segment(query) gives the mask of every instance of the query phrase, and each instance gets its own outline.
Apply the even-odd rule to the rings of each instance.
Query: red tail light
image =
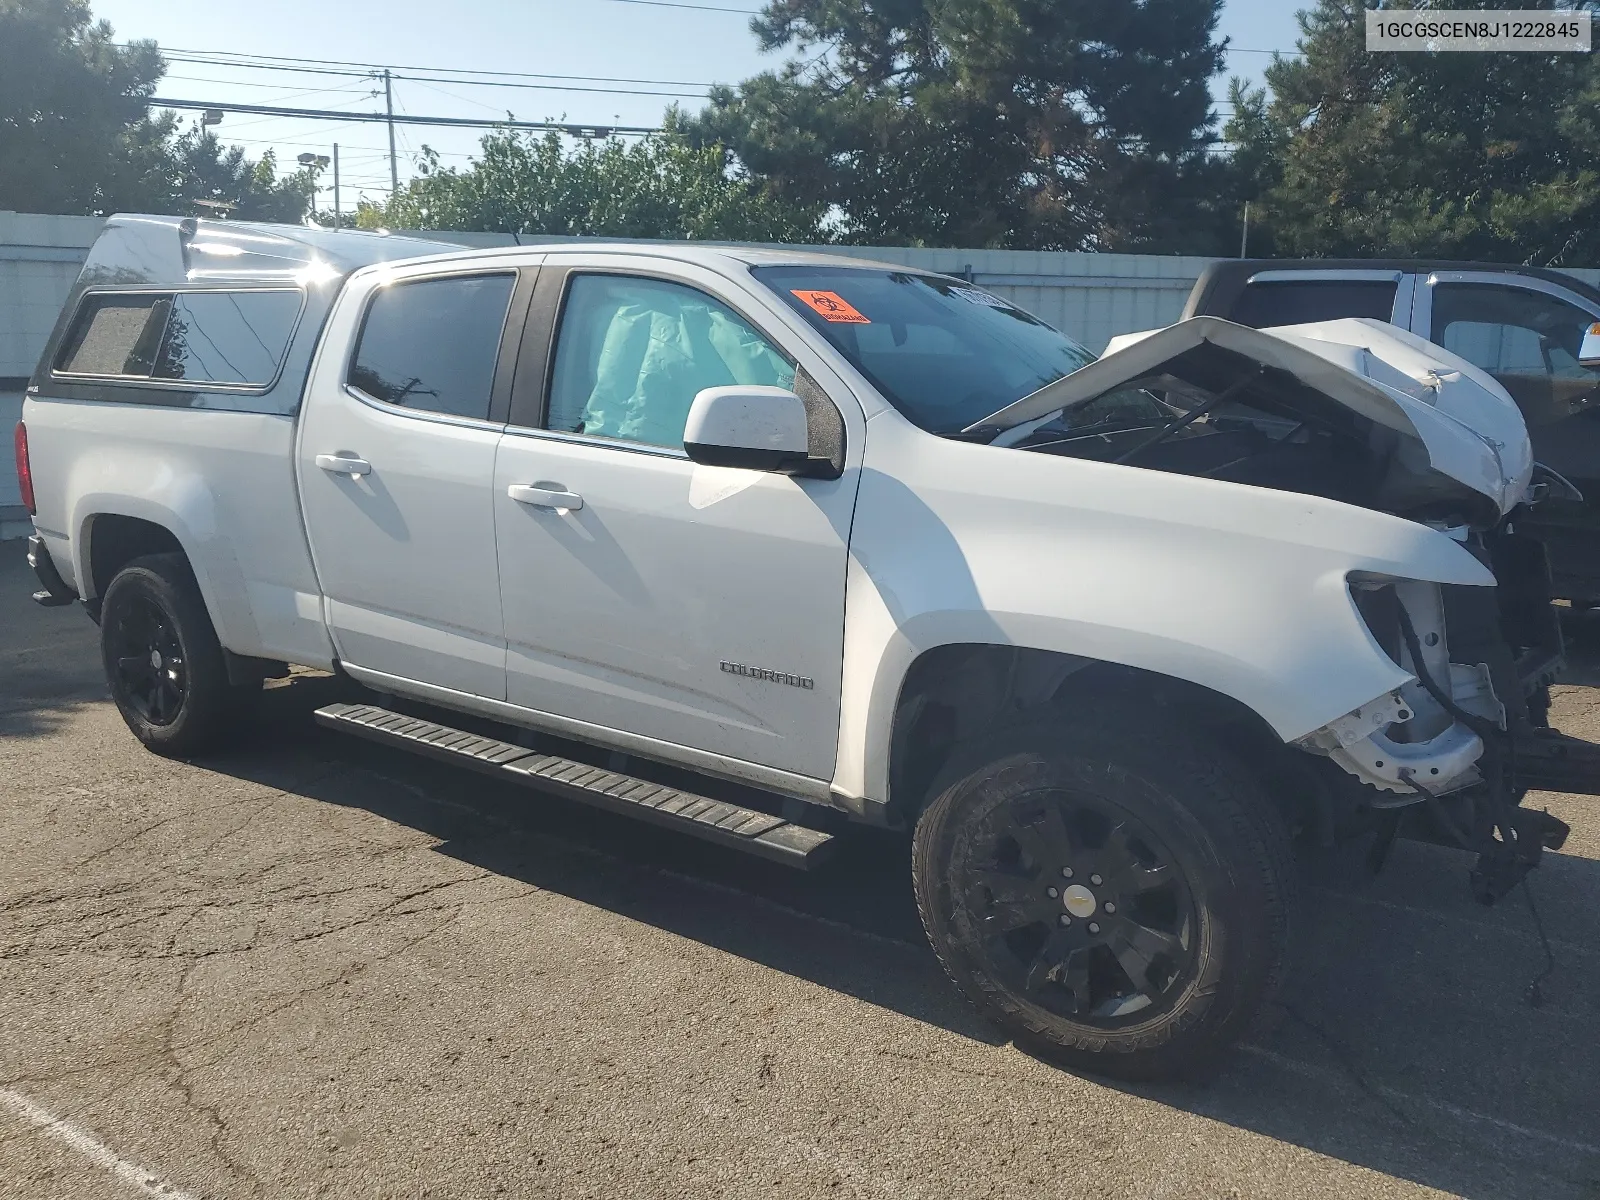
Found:
[[[36,504],[29,457],[27,435],[24,423],[19,421],[15,428],[14,438],[16,470],[20,486],[21,500],[30,515],[36,514]]]

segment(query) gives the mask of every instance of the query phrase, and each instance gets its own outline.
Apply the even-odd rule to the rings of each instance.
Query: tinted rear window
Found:
[[[372,398],[385,403],[480,420],[488,417],[495,366],[516,275],[509,273],[480,276],[440,278],[390,284],[379,290],[371,303],[350,368],[348,383]]]
[[[1227,317],[1234,322],[1256,328],[1283,326],[1348,318],[1367,317],[1387,321],[1392,317],[1397,285],[1391,281],[1330,280],[1317,280],[1250,283],[1243,291]]]
[[[297,289],[243,292],[218,291],[86,295],[56,361],[57,372],[112,377],[132,381],[186,381],[217,385],[266,386],[276,377],[302,305]]]

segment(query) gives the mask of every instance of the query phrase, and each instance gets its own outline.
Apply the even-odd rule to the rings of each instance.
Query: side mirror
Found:
[[[736,385],[703,389],[694,397],[685,426],[684,438],[687,455],[694,462],[710,466],[731,467],[791,474],[803,473],[808,467],[809,435],[806,404],[792,391],[770,386]]]
[[[1589,326],[1584,335],[1581,343],[1578,357],[1580,365],[1585,368],[1600,369],[1600,321]]]

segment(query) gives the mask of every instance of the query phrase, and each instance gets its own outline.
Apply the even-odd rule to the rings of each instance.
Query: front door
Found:
[[[346,360],[319,363],[305,402],[299,446],[302,505],[331,635],[345,665],[497,700],[504,698],[504,656],[491,485],[504,416],[491,413],[500,349],[517,280],[515,269],[462,275],[394,279],[346,305],[334,317],[324,344],[355,346]]]
[[[600,730],[618,731],[659,744],[665,758],[681,746],[820,779],[831,778],[839,714],[846,556],[858,472],[849,466],[838,481],[697,466],[683,453],[683,429],[692,398],[702,388],[739,383],[794,387],[797,361],[718,293],[718,277],[685,264],[676,276],[607,273],[595,270],[547,271],[533,309],[559,311],[546,405],[532,404],[527,426],[509,425],[496,466],[494,493],[506,638],[509,701]],[[859,408],[845,427],[860,426]]]

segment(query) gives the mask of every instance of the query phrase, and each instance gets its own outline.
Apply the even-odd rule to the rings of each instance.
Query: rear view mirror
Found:
[[[1600,321],[1588,327],[1583,337],[1578,355],[1580,365],[1586,368],[1600,369]]]
[[[685,451],[693,462],[711,466],[731,467],[793,474],[805,471],[808,465],[809,436],[806,405],[793,391],[770,386],[738,385],[704,389],[695,395],[685,426]]]

